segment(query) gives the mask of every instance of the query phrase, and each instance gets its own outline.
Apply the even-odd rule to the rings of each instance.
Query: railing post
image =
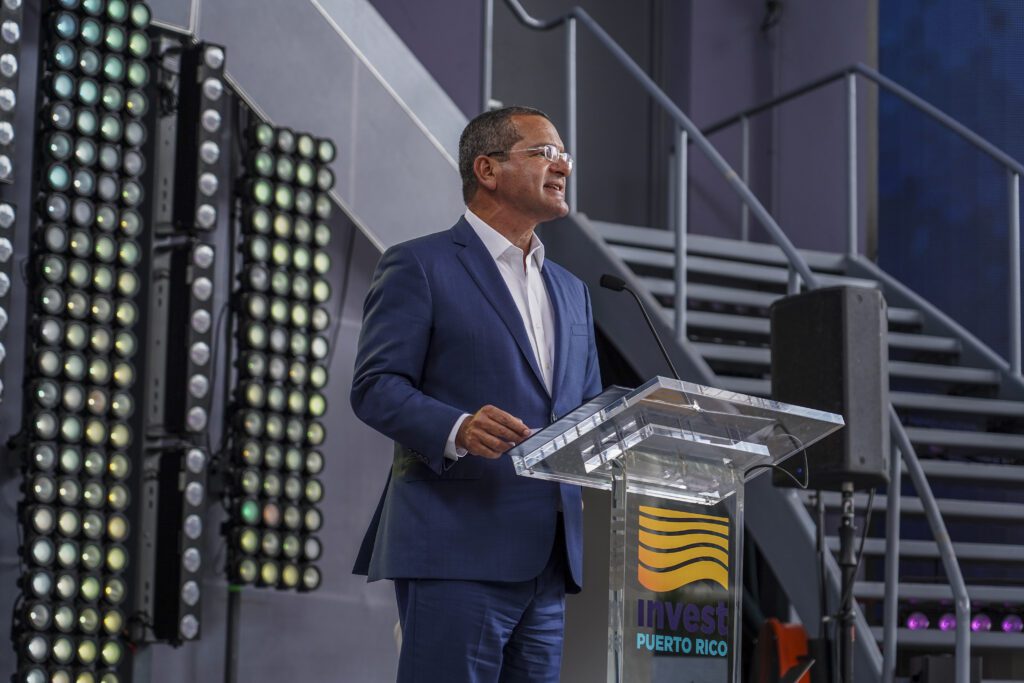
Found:
[[[577,134],[577,71],[576,54],[577,20],[571,16],[566,23],[566,132],[566,144],[569,151],[578,159]],[[577,188],[579,184],[578,171],[578,162],[573,170],[573,176],[567,184],[567,202],[571,213],[577,212]]]
[[[481,104],[480,109],[481,113],[489,110],[491,105],[492,93],[493,57],[493,22],[494,0],[483,0],[482,23],[482,41]]]
[[[857,112],[856,89],[856,73],[849,73],[846,78],[847,84],[847,158],[848,188],[848,228],[847,253],[852,256],[858,254],[858,213],[857,209],[858,199],[857,154]]]
[[[1008,169],[1009,211],[1008,242],[1009,258],[1009,343],[1008,356],[1011,372],[1017,376],[1021,376],[1021,270],[1020,247],[1020,205],[1019,174]]]
[[[687,265],[688,199],[687,195],[688,177],[688,134],[685,129],[679,129],[675,177],[677,198],[675,204],[676,213],[675,270],[674,325],[677,339],[682,342],[687,339],[687,326],[686,322],[687,304],[686,284],[687,278]]]
[[[801,278],[798,272],[791,265],[788,270],[787,291],[787,295],[794,295],[800,293],[801,287]]]
[[[902,454],[898,446],[893,439],[890,461],[890,480],[887,491],[885,562],[885,588],[883,610],[883,648],[882,683],[893,683],[895,674],[897,649],[898,607],[898,588],[899,572]]]
[[[741,120],[742,143],[741,156],[741,171],[743,183],[748,187],[750,186],[749,178],[750,168],[750,141],[749,118],[745,116]],[[745,202],[741,201],[741,240],[745,242],[749,240],[749,233],[750,211],[749,207]]]

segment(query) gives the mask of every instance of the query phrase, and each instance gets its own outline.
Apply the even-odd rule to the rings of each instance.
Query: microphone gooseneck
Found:
[[[674,378],[678,380],[682,380],[679,375],[642,301],[639,297],[622,279],[610,274],[605,274],[601,276],[599,283],[601,287],[614,291],[625,291],[629,292],[637,303],[656,342]]]

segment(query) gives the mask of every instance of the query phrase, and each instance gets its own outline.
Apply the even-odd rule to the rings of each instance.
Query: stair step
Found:
[[[902,646],[943,649],[951,651],[955,645],[955,631],[942,631],[936,628],[932,628],[924,630],[914,630],[899,628],[897,632],[897,645]],[[970,637],[972,650],[976,648],[993,649],[1018,649],[1024,647],[1024,634],[995,631],[985,632],[972,632]],[[871,631],[873,636],[878,642],[882,642],[884,635],[883,626],[872,626]],[[1015,683],[1008,680],[998,680],[985,678],[983,683]]]
[[[923,363],[903,361],[889,361],[889,371],[890,377],[962,384],[999,385],[1000,375],[998,371],[990,369],[931,363]],[[707,360],[726,361],[764,366],[766,373],[770,363],[770,348],[766,346],[744,346],[735,344],[694,342],[693,347]],[[728,378],[722,375],[723,380]]]
[[[785,286],[788,282],[789,274],[787,268],[753,264],[731,260],[699,256],[688,256],[687,267],[689,273],[751,281],[765,284]],[[611,245],[611,249],[621,258],[628,263],[671,270],[675,268],[675,256],[669,252],[618,245]],[[874,280],[819,273],[818,282],[823,286],[846,285],[877,289],[878,285]]]
[[[740,259],[778,265],[787,265],[788,261],[780,248],[773,244],[746,242],[725,238],[687,234],[687,253]],[[675,233],[669,230],[612,223],[591,220],[592,224],[607,242],[673,251],[675,247]],[[844,269],[844,257],[840,254],[810,250],[798,250],[811,268],[839,272]]]
[[[971,602],[988,603],[1006,603],[1010,605],[1024,605],[1024,587],[1011,586],[967,585],[967,591]],[[899,600],[951,601],[953,597],[951,588],[945,584],[899,583]],[[883,582],[857,582],[854,586],[854,596],[863,599],[880,599],[884,597],[885,586]],[[1018,638],[1018,645],[1024,648],[1024,634],[1015,634]]]
[[[912,443],[916,444],[985,450],[1004,451],[1015,452],[1020,455],[1024,448],[1024,435],[975,431],[967,431],[916,427],[907,427],[906,431]]]
[[[694,342],[691,346],[706,360],[723,361],[765,366],[766,371],[770,364],[771,352],[769,347],[761,346],[744,346],[732,344],[700,343]]]
[[[1024,467],[1015,465],[989,464],[991,463],[960,461],[949,461],[930,459],[920,461],[926,475],[931,479],[937,479],[946,478],[951,479],[992,482],[1002,484],[1024,484]],[[904,477],[906,471],[904,466]]]
[[[998,399],[992,399],[936,394],[901,392],[890,392],[890,399],[895,406],[899,408],[945,412],[965,413],[1005,417],[1024,417],[1024,402]]]
[[[775,301],[781,299],[785,295],[740,288],[698,283],[689,283],[687,287],[687,298],[692,300],[722,303],[732,305],[766,309]],[[907,326],[921,326],[923,319],[921,313],[915,309],[894,307],[887,309],[889,323]],[[653,295],[669,298],[675,294],[674,283],[671,279],[652,277],[641,277],[640,280]]]
[[[995,398],[976,398],[969,396],[948,396],[943,394],[915,393],[900,391],[891,391],[889,397],[895,407],[901,409],[920,410],[988,416],[1020,418],[1024,417],[1024,401],[1002,400]],[[733,377],[726,375],[719,375],[716,384],[723,389],[759,396],[771,396],[771,380],[747,377]],[[716,354],[701,353],[706,359],[729,360],[736,362],[748,362],[758,354],[744,352],[750,347],[734,346],[739,352]],[[708,344],[700,346],[724,346],[724,344]]]
[[[756,335],[770,336],[770,320],[763,317],[748,316],[700,311],[688,311],[687,316],[687,329],[701,328]]]
[[[902,361],[889,361],[889,368],[890,376],[911,379],[917,379],[939,381],[952,383],[997,385],[1001,382],[1000,371],[982,368]]]
[[[1001,562],[1013,563],[1024,562],[1024,546],[1007,544],[954,542],[953,547],[958,560]],[[940,559],[938,544],[933,541],[926,541],[901,539],[899,549],[900,557]],[[867,538],[864,545],[864,554],[877,556],[886,554],[886,543],[884,538]],[[835,552],[839,551],[839,538],[830,536],[826,538],[829,549]]]
[[[890,348],[896,348],[927,352],[957,354],[961,349],[960,341],[956,338],[932,335],[889,332],[888,339]]]
[[[1024,521],[1024,504],[1014,503],[951,499],[941,498],[936,501],[943,518],[973,518],[988,521],[1008,521],[1019,522]],[[923,506],[920,499],[914,496],[901,496],[901,514],[923,514]],[[839,509],[841,501],[841,494],[837,492],[822,492],[826,509]],[[884,514],[887,506],[887,495],[880,494],[875,496],[874,514]],[[855,508],[863,510],[867,507],[868,494],[858,493],[854,495]],[[799,490],[798,494],[805,505],[812,506],[814,492]]]
[[[770,336],[770,322],[768,318],[701,311],[691,311],[687,313],[688,329],[700,328],[755,335]],[[951,337],[917,334],[897,333],[893,332],[888,334],[889,347],[916,351],[942,353],[957,353],[961,350],[959,340]]]

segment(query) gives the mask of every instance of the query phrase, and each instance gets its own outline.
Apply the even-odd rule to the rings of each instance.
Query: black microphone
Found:
[[[648,325],[650,330],[662,353],[675,379],[681,380],[679,375],[643,303],[636,293],[620,278],[610,274],[603,274],[600,279],[600,286],[615,291],[619,292],[624,290],[630,293],[637,303]]]

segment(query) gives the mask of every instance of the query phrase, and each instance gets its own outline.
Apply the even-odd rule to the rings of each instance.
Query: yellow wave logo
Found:
[[[641,585],[654,592],[667,592],[700,580],[712,580],[728,590],[729,538],[729,518],[644,506],[639,506],[638,578]]]

